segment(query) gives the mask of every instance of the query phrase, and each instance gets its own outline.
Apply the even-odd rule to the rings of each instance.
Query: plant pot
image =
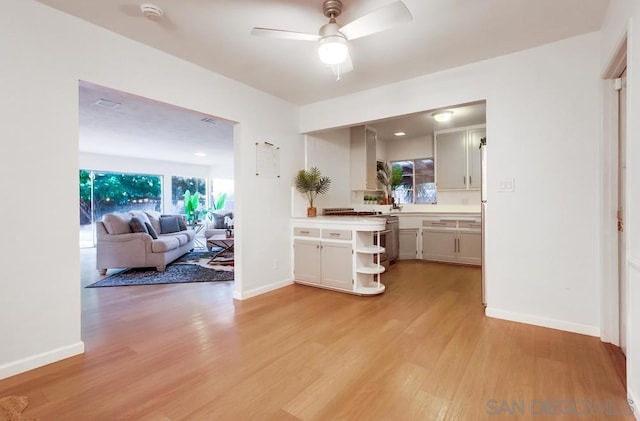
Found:
[[[316,217],[317,213],[317,208],[315,207],[308,207],[307,210],[307,216],[310,217]]]

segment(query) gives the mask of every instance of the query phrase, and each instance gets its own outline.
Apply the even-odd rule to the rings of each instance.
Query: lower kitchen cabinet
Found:
[[[352,288],[352,249],[351,242],[347,243],[334,243],[310,240],[302,240],[296,239],[294,242],[294,272],[296,280],[322,285],[339,288]]]
[[[481,265],[482,255],[482,235],[479,222],[462,220],[445,220],[441,221],[433,220],[423,220],[422,239],[422,259],[435,261],[475,265]]]
[[[460,231],[458,234],[458,262],[463,263],[477,265],[481,265],[482,255],[482,233],[479,231]]]
[[[307,282],[320,284],[322,279],[321,274],[321,262],[320,241],[308,240],[300,240],[296,239],[294,242],[294,247],[295,251],[294,256],[294,271],[296,279]]]
[[[422,236],[422,258],[425,260],[430,260],[446,262],[457,262],[457,231],[455,230],[423,229]]]
[[[418,229],[399,229],[399,260],[418,259]]]
[[[321,253],[321,283],[324,285],[337,288],[352,289],[352,247],[351,243],[344,244],[340,243],[321,243],[320,247]]]
[[[385,226],[384,219],[341,218],[337,223],[335,219],[318,217],[311,219],[307,218],[293,219],[293,252],[294,256],[293,279],[297,283],[361,295],[376,295],[384,292],[385,287],[380,281],[380,275],[385,271],[385,267],[378,263],[380,256],[386,250],[374,243],[374,239]]]

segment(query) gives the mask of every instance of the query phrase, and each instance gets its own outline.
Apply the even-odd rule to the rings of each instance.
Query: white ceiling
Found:
[[[599,29],[609,0],[403,0],[413,15],[413,21],[373,35],[351,41],[349,49],[355,69],[337,81],[330,70],[320,63],[313,42],[287,40],[250,36],[251,29],[256,26],[314,33],[327,21],[322,12],[322,0],[137,0],[37,0],[43,3],[155,48],[162,50],[296,104],[307,104],[493,57],[536,46]],[[86,84],[80,88],[81,137],[79,150],[112,154],[118,150],[124,155],[211,165],[214,158],[232,159],[232,126],[220,119],[215,126],[198,121],[206,115]],[[438,129],[471,124],[484,119],[484,103],[465,110],[461,108],[449,124],[435,126],[429,111],[382,122],[372,122],[382,139],[394,137],[389,133],[402,130],[409,136],[420,136]],[[393,0],[343,0],[344,8],[338,22],[344,24]],[[163,9],[165,16],[161,21],[152,21],[142,16],[139,5],[148,1]],[[102,97],[123,103],[111,111],[92,104]],[[194,157],[196,151],[207,152],[207,157]]]
[[[223,165],[226,169],[233,160],[233,123],[204,114],[84,82],[81,82],[79,88],[79,150],[83,152],[161,160],[211,166]],[[114,106],[103,105],[105,100],[118,104]],[[213,119],[214,123],[201,121],[203,119]],[[206,156],[195,156],[202,152]]]
[[[320,63],[314,42],[286,40],[251,36],[250,31],[255,26],[284,29],[315,34],[327,20],[322,11],[322,0],[38,0],[44,3],[125,36],[192,62],[221,74],[297,104],[307,104],[536,46],[599,29],[609,0],[403,0],[413,15],[413,21],[377,34],[350,41],[350,52],[355,69],[337,82],[331,71]],[[343,14],[337,19],[342,25],[393,0],[344,0]],[[151,2],[164,9],[165,17],[159,21],[148,20],[140,13],[140,3]]]

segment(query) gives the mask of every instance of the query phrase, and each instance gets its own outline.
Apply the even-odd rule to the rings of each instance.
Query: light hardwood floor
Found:
[[[480,269],[414,261],[398,262],[383,278],[388,290],[379,297],[360,297],[298,285],[291,286],[245,301],[232,300],[232,283],[212,283],[83,289],[82,337],[86,345],[86,354],[0,381],[0,396],[27,395],[31,401],[25,415],[46,420],[413,420],[571,420],[583,418],[566,414],[578,400],[578,409],[586,410],[585,402],[592,402],[595,415],[583,419],[634,419],[629,416],[610,417],[613,411],[628,412],[624,389],[604,345],[596,338],[487,318],[480,303]],[[90,263],[83,265],[83,285],[96,278]]]

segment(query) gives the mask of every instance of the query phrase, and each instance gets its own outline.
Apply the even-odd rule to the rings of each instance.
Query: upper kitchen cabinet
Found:
[[[376,132],[373,128],[365,126],[357,126],[351,128],[350,151],[351,177],[351,190],[377,190],[376,145],[377,137]]]
[[[434,132],[435,179],[438,191],[447,190],[469,190],[480,189],[480,139],[485,137],[486,130],[484,125],[477,125]]]

